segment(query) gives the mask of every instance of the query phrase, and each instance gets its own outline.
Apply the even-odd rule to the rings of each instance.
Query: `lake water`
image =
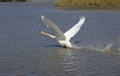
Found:
[[[65,10],[67,11],[59,10],[55,9],[51,4],[52,3],[37,3],[33,2],[17,3],[11,3],[7,2],[9,3],[0,3],[0,76],[120,76],[120,13],[119,11],[109,10]],[[47,17],[57,24],[62,30],[64,32],[66,31],[79,21],[79,17],[85,15],[86,19],[85,23],[79,32],[75,37],[71,39],[71,42],[78,46],[83,47],[83,49],[67,49],[60,47],[58,43],[53,39],[44,36],[39,34],[39,30],[41,29],[46,31],[47,32],[52,33],[44,24],[41,20],[41,15],[43,15]]]

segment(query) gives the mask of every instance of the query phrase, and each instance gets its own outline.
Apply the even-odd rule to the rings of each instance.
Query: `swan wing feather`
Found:
[[[81,27],[84,23],[85,21],[85,17],[80,17],[80,21],[70,29],[64,33],[64,34],[66,38],[67,41],[68,39],[68,41],[77,34]]]
[[[61,31],[59,27],[50,20],[45,17],[46,16],[41,16],[42,20],[46,25],[46,26],[52,30],[56,36],[57,39],[60,40],[65,40],[66,38],[62,31]]]

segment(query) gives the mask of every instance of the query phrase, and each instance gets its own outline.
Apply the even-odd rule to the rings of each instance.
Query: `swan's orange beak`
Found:
[[[45,32],[41,30],[38,32],[41,34],[45,34]]]

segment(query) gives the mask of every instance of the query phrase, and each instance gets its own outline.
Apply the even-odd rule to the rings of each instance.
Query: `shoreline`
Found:
[[[92,6],[86,7],[80,6],[82,7],[55,7],[56,9],[61,10],[116,10],[120,11],[120,7],[96,7]]]

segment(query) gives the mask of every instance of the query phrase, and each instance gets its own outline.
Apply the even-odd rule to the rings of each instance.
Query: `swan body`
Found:
[[[70,29],[64,33],[61,31],[61,29],[50,20],[45,17],[46,16],[41,16],[42,21],[46,24],[45,25],[53,31],[55,35],[52,35],[47,33],[43,31],[40,31],[40,35],[41,34],[48,36],[57,40],[61,46],[65,47],[66,49],[66,47],[71,48],[73,47],[70,41],[70,39],[76,35],[80,29],[82,25],[83,25],[85,21],[85,17],[80,17],[80,18],[79,22]]]

